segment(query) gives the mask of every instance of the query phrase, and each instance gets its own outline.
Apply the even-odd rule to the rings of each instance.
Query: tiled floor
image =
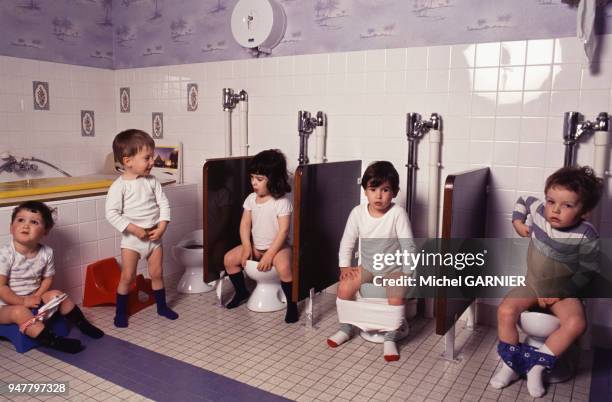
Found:
[[[358,400],[461,401],[500,401],[531,400],[524,381],[520,381],[501,391],[490,388],[487,384],[498,363],[496,351],[496,332],[490,328],[479,328],[475,331],[457,328],[457,345],[462,348],[459,362],[444,361],[440,356],[443,350],[443,338],[435,335],[433,321],[420,318],[412,321],[412,332],[400,345],[401,361],[386,364],[382,357],[382,345],[367,342],[358,337],[336,349],[327,348],[325,337],[337,330],[337,317],[335,313],[335,296],[328,294],[318,295],[315,304],[315,315],[318,319],[316,330],[300,324],[287,325],[283,320],[284,312],[268,313],[252,313],[243,306],[234,310],[218,308],[214,293],[195,295],[180,295],[169,291],[170,299],[181,316],[177,322],[157,317],[153,306],[131,317],[129,328],[120,330],[112,326],[113,307],[86,308],[86,314],[108,334],[191,364],[223,375],[284,397],[300,401],[315,400],[329,401]],[[70,388],[69,400],[145,400],[141,396],[36,350],[18,355],[7,341],[0,344],[0,381],[68,381]],[[583,351],[577,376],[570,382],[550,386],[542,401],[589,401],[592,354]],[[39,396],[40,401],[54,398]]]

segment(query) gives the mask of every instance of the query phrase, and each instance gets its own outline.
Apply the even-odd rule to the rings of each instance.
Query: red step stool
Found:
[[[93,263],[87,266],[83,300],[83,306],[90,307],[107,304],[116,305],[116,293],[121,274],[121,268],[115,258],[108,258]],[[128,293],[128,315],[132,315],[141,310],[155,303],[155,301],[150,279],[145,279],[142,274],[138,274],[135,279],[130,285]],[[139,297],[140,291],[148,295],[147,300],[141,301]]]

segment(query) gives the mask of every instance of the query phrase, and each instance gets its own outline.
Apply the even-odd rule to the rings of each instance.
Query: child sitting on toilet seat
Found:
[[[372,263],[373,253],[388,252],[392,253],[400,249],[414,252],[413,236],[408,216],[404,209],[392,202],[399,192],[399,174],[389,161],[379,161],[370,164],[364,173],[361,182],[368,203],[356,206],[350,213],[340,245],[339,262],[341,272],[337,295],[338,299],[353,300],[362,283],[371,283],[376,275],[386,278],[398,278],[406,272],[410,272],[408,266],[404,271],[402,266],[387,266],[381,270],[376,270]],[[400,358],[396,343],[399,330],[385,333],[384,341],[383,356],[386,361],[396,361]],[[334,348],[349,340],[354,330],[353,325],[346,323],[340,323],[340,330],[327,339],[327,344]],[[388,303],[394,306],[404,306],[404,298],[408,288],[399,286],[391,286],[386,288]],[[351,267],[354,244],[360,239],[360,266]],[[369,246],[364,246],[364,239],[372,239]]]
[[[603,180],[597,177],[590,167],[563,167],[547,178],[545,186],[545,203],[534,197],[518,198],[512,217],[512,223],[517,233],[523,237],[531,237],[527,259],[528,269],[525,288],[513,289],[498,307],[498,333],[500,341],[498,351],[502,359],[502,368],[491,378],[490,385],[497,389],[505,387],[526,373],[528,391],[532,397],[541,397],[545,392],[542,379],[543,369],[553,367],[557,356],[561,355],[586,329],[585,315],[581,301],[576,296],[577,290],[588,282],[590,274],[597,270],[599,246],[597,240],[599,236],[593,225],[584,219],[595,208],[602,194]],[[543,346],[536,350],[527,345],[519,344],[519,336],[516,327],[521,313],[538,304],[542,308],[548,307],[560,321],[560,328],[550,335]],[[524,223],[528,215],[532,215],[533,221],[531,228]]]
[[[272,149],[257,153],[250,163],[248,170],[254,191],[244,200],[240,229],[241,245],[235,247],[225,254],[224,265],[235,290],[235,295],[226,307],[232,310],[248,300],[250,293],[247,289],[242,271],[249,259],[259,261],[257,269],[261,271],[268,271],[274,266],[278,272],[283,292],[287,300],[285,323],[296,323],[299,318],[297,304],[291,300],[292,289],[291,250],[287,241],[289,233],[291,215],[293,210],[292,202],[285,195],[292,190],[288,180],[287,166],[285,156],[280,150]]]

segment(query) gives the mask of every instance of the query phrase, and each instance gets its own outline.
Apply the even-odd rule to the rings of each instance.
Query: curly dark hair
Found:
[[[545,186],[545,193],[549,189],[556,186],[563,187],[574,192],[578,195],[582,207],[580,213],[584,214],[589,212],[595,208],[601,197],[603,192],[603,179],[596,176],[592,168],[587,165],[582,167],[564,167],[559,169],[547,178]]]
[[[377,161],[370,164],[366,169],[361,180],[361,185],[365,191],[369,187],[377,187],[381,185],[385,182],[389,183],[394,194],[394,198],[399,193],[399,174],[390,161]]]
[[[249,164],[248,171],[249,174],[262,175],[267,177],[268,181],[267,186],[268,190],[273,197],[277,199],[283,196],[287,193],[291,191],[291,187],[289,183],[287,168],[287,164],[285,156],[279,149],[269,149],[261,152],[255,155]]]
[[[52,215],[55,210],[50,208],[45,204],[41,202],[37,201],[27,201],[20,204],[14,208],[11,217],[11,224],[13,223],[17,215],[20,211],[25,210],[35,213],[40,213],[43,219],[44,226],[47,231],[51,229],[55,223]]]

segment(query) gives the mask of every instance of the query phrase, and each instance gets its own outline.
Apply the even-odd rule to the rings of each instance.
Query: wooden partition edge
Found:
[[[297,166],[294,177],[294,199],[293,222],[293,240],[292,263],[292,278],[293,282],[292,291],[292,302],[298,302],[299,296],[299,278],[300,280],[299,271],[300,243],[301,199],[301,186],[303,171],[302,166]]]

